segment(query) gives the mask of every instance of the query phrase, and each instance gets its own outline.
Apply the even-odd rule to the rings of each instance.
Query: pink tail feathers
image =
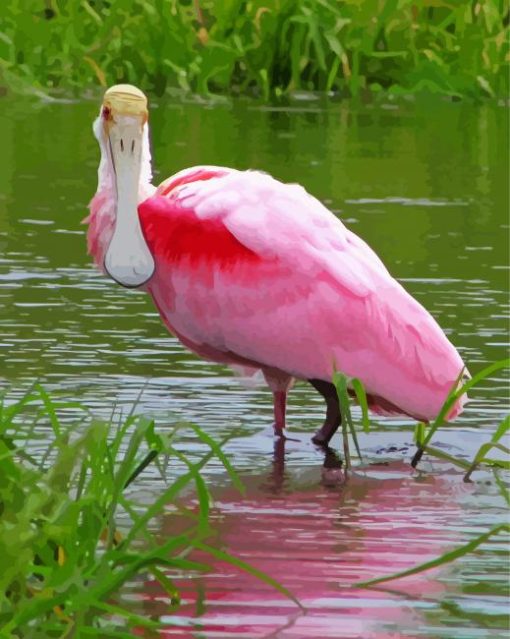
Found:
[[[465,406],[469,400],[467,393],[463,393],[456,401],[453,406],[447,414],[445,420],[449,421],[454,419],[463,412]],[[464,366],[459,376],[460,378],[456,385],[456,391],[460,390],[467,381],[471,379],[471,375],[466,367]]]

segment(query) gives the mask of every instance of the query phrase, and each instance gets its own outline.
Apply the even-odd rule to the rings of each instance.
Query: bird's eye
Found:
[[[105,106],[102,111],[102,115],[105,120],[109,120],[111,116],[111,109]]]

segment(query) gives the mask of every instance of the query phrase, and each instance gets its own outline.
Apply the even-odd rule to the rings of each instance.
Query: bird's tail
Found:
[[[465,391],[455,402],[454,404],[447,414],[445,419],[448,421],[455,419],[459,415],[461,414],[465,406],[470,399]],[[471,375],[465,365],[454,385],[454,392],[458,392],[471,377]]]

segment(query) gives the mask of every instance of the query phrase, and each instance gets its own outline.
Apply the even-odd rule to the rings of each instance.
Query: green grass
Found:
[[[433,422],[429,424],[418,423],[415,432],[415,439],[417,446],[417,451],[411,463],[416,468],[425,452],[433,456],[444,459],[466,469],[464,480],[468,481],[471,474],[480,463],[495,463],[510,469],[510,463],[505,461],[497,461],[489,459],[485,455],[492,448],[498,448],[509,455],[510,451],[500,443],[501,438],[510,430],[510,418],[506,418],[500,425],[489,442],[483,444],[470,464],[460,458],[456,458],[440,450],[430,446],[430,441],[440,427],[445,426],[445,418],[455,403],[457,399],[494,373],[504,369],[510,368],[510,360],[506,359],[494,363],[488,366],[461,385],[460,381],[464,371],[462,371],[447,397],[441,410]]]
[[[439,567],[452,562],[468,554],[473,552],[493,537],[502,534],[510,535],[510,524],[496,524],[486,532],[479,535],[467,543],[459,545],[448,551],[426,562],[419,564],[408,569],[369,580],[358,582],[354,585],[361,588],[378,585],[413,575],[422,573],[431,569]],[[509,507],[510,505],[510,493],[499,477],[496,471],[494,471],[494,478],[499,487],[500,493]]]
[[[464,370],[459,375],[436,418],[430,424],[418,423],[415,430],[415,438],[417,450],[411,462],[413,468],[417,467],[424,454],[444,460],[466,471],[463,478],[465,482],[470,481],[472,473],[482,465],[491,470],[504,500],[510,505],[510,493],[498,474],[498,469],[510,470],[510,449],[500,442],[510,431],[510,416],[505,417],[489,440],[482,444],[470,463],[462,457],[451,455],[442,450],[431,446],[430,441],[440,427],[447,426],[445,418],[458,398],[498,371],[510,368],[510,359],[504,359],[488,366],[460,385]],[[476,550],[480,546],[495,536],[502,534],[510,535],[510,524],[498,524],[464,544],[457,546],[441,555],[405,570],[353,584],[357,587],[363,588],[375,586],[427,571],[442,566]],[[348,388],[354,389],[356,398],[361,407],[363,430],[368,433],[370,426],[367,419],[367,407],[366,394],[359,379],[351,379],[336,371],[333,376],[333,382],[336,388],[344,419],[342,425],[343,445],[347,471],[351,469],[348,435],[352,436],[360,461],[361,455],[357,439],[354,420],[351,411]],[[492,459],[487,454],[494,448],[507,455],[505,459]]]
[[[458,398],[472,389],[498,371],[510,368],[510,359],[504,359],[487,366],[462,384],[459,383],[465,371],[461,372],[445,400],[443,406],[434,420],[430,423],[418,423],[415,428],[414,438],[417,445],[417,450],[411,462],[413,469],[417,467],[425,453],[433,457],[445,460],[465,470],[464,481],[469,481],[472,473],[482,464],[510,470],[510,460],[493,459],[487,456],[490,450],[496,449],[510,457],[510,449],[500,442],[510,432],[510,416],[506,417],[499,425],[489,441],[482,444],[473,459],[470,463],[463,458],[451,455],[430,445],[430,441],[440,428],[449,424],[444,420]],[[362,429],[367,434],[370,430],[370,425],[366,392],[361,381],[356,378],[350,378],[339,372],[335,372],[332,379],[336,389],[343,417],[342,424],[343,446],[347,469],[351,469],[350,450],[348,437],[351,436],[359,459],[363,460],[357,438],[355,423],[351,410],[351,404],[350,395],[354,397],[361,410]]]
[[[200,471],[214,457],[220,460],[235,486],[243,493],[243,486],[222,449],[225,441],[217,442],[195,425],[183,422],[158,433],[153,420],[131,414],[117,424],[94,420],[79,402],[56,401],[37,385],[14,403],[0,397],[0,639],[60,638],[89,636],[124,637],[134,628],[158,631],[159,623],[133,611],[131,603],[122,599],[123,587],[132,580],[148,575],[167,593],[170,613],[179,607],[179,591],[167,574],[188,575],[208,570],[210,566],[193,558],[196,550],[254,575],[300,605],[276,580],[209,542],[212,532],[209,522],[210,494]],[[482,370],[460,388],[456,383],[434,423],[417,427],[418,451],[448,460],[463,469],[466,481],[481,464],[488,466],[508,504],[508,491],[496,470],[510,467],[509,461],[491,459],[488,452],[495,448],[508,455],[510,450],[500,442],[510,429],[510,418],[506,418],[470,462],[444,453],[428,444],[458,396],[510,364],[505,359]],[[499,524],[472,540],[422,564],[406,570],[355,584],[364,588],[419,573],[443,565],[475,550],[493,536],[510,532],[509,525]],[[352,388],[362,409],[362,426],[365,433],[370,431],[365,390],[360,382],[336,373],[333,378],[345,417],[343,435],[346,460],[350,460],[348,437],[352,437],[360,460],[361,454],[357,441],[355,420],[351,414],[348,388]],[[151,464],[161,475],[161,490],[150,504],[137,502],[130,487]],[[181,531],[161,540],[154,534],[152,524],[170,503],[180,511]],[[208,450],[200,459],[190,459],[177,448],[176,443],[181,428],[189,428]],[[71,409],[83,415],[71,428],[62,422],[60,414]],[[182,497],[194,489],[198,507],[192,510],[183,506]],[[168,462],[181,464],[183,471],[167,480]],[[42,420],[47,428],[38,429]],[[48,442],[48,425],[52,434]]]
[[[369,92],[415,93],[430,92],[451,96],[492,97],[508,95],[508,35],[509,9],[507,0],[444,1],[440,0],[161,0],[3,0],[0,7],[0,69],[4,84],[22,90],[31,87],[38,90],[82,93],[84,89],[121,82],[135,83],[151,94],[161,95],[171,87],[204,94],[214,92],[257,95],[267,99],[300,90],[332,91],[351,96]]]
[[[158,433],[152,420],[131,414],[118,425],[92,420],[78,403],[56,402],[39,386],[14,403],[0,402],[0,639],[44,639],[89,636],[126,637],[126,631],[136,627],[157,630],[159,623],[133,611],[132,603],[122,599],[122,588],[131,580],[149,574],[168,595],[170,613],[179,607],[179,592],[167,573],[186,575],[208,570],[208,565],[193,559],[192,552],[198,550],[248,572],[272,586],[299,605],[289,592],[272,578],[209,543],[211,532],[209,523],[210,495],[200,471],[212,457],[220,459],[238,489],[244,489],[219,444],[194,425],[183,425]],[[162,478],[162,488],[152,504],[139,503],[128,488],[150,464],[157,466]],[[180,429],[185,426],[193,428],[195,435],[209,449],[200,459],[191,461],[174,446]],[[180,532],[160,539],[150,527],[170,503],[180,510]],[[69,428],[61,422],[58,414],[71,408],[83,411],[84,422]],[[180,498],[194,488],[199,509],[191,510],[181,505]],[[168,461],[183,463],[183,473],[165,482]],[[51,426],[52,436],[48,438],[48,431],[38,429],[41,420]]]
[[[378,585],[427,571],[441,566],[456,560],[465,555],[475,551],[481,545],[497,535],[503,533],[510,534],[510,525],[506,524],[499,524],[490,529],[488,532],[481,534],[469,542],[458,546],[447,552],[428,561],[403,571],[356,583],[355,585],[360,588]]]

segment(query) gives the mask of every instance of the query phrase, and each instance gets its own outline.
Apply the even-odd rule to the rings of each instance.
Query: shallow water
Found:
[[[324,469],[322,455],[308,439],[323,417],[321,400],[310,387],[299,383],[290,395],[289,433],[299,441],[287,442],[286,451],[272,451],[270,394],[264,387],[244,388],[226,368],[197,360],[166,333],[150,301],[142,293],[121,289],[95,272],[86,256],[83,217],[94,190],[98,151],[89,126],[97,111],[96,102],[36,104],[30,101],[3,99],[0,114],[2,148],[0,178],[0,385],[17,393],[36,378],[64,397],[79,397],[98,414],[109,417],[114,403],[126,409],[142,394],[137,410],[155,415],[161,427],[179,417],[192,420],[217,438],[239,430],[226,448],[247,486],[247,497],[240,497],[230,486],[219,463],[210,462],[205,472],[217,502],[213,520],[224,547],[278,578],[306,606],[304,611],[256,580],[218,563],[211,574],[182,582],[184,603],[179,611],[170,615],[166,599],[153,583],[133,583],[137,607],[181,626],[167,631],[167,637],[364,637],[458,637],[464,639],[502,636],[507,626],[507,558],[502,541],[495,539],[457,563],[391,584],[391,590],[363,590],[352,587],[353,582],[406,568],[464,542],[507,518],[503,503],[489,473],[478,473],[472,486],[463,484],[458,473],[444,463],[426,461],[420,474],[409,470],[413,425],[410,421],[377,419],[375,431],[361,440],[368,460],[346,484],[337,468]],[[508,204],[507,111],[498,107],[432,102],[359,106],[310,100],[282,108],[261,107],[247,101],[224,104],[171,103],[155,105],[151,118],[157,180],[192,164],[221,164],[264,169],[284,181],[299,181],[373,246],[396,277],[435,315],[473,372],[506,355],[508,336]],[[448,451],[471,456],[508,411],[508,384],[501,374],[477,389],[463,416],[436,438]],[[149,501],[161,485],[150,472],[141,483],[143,498]],[[191,455],[203,449],[190,434],[181,444]],[[162,535],[171,534],[171,516],[156,522]]]

